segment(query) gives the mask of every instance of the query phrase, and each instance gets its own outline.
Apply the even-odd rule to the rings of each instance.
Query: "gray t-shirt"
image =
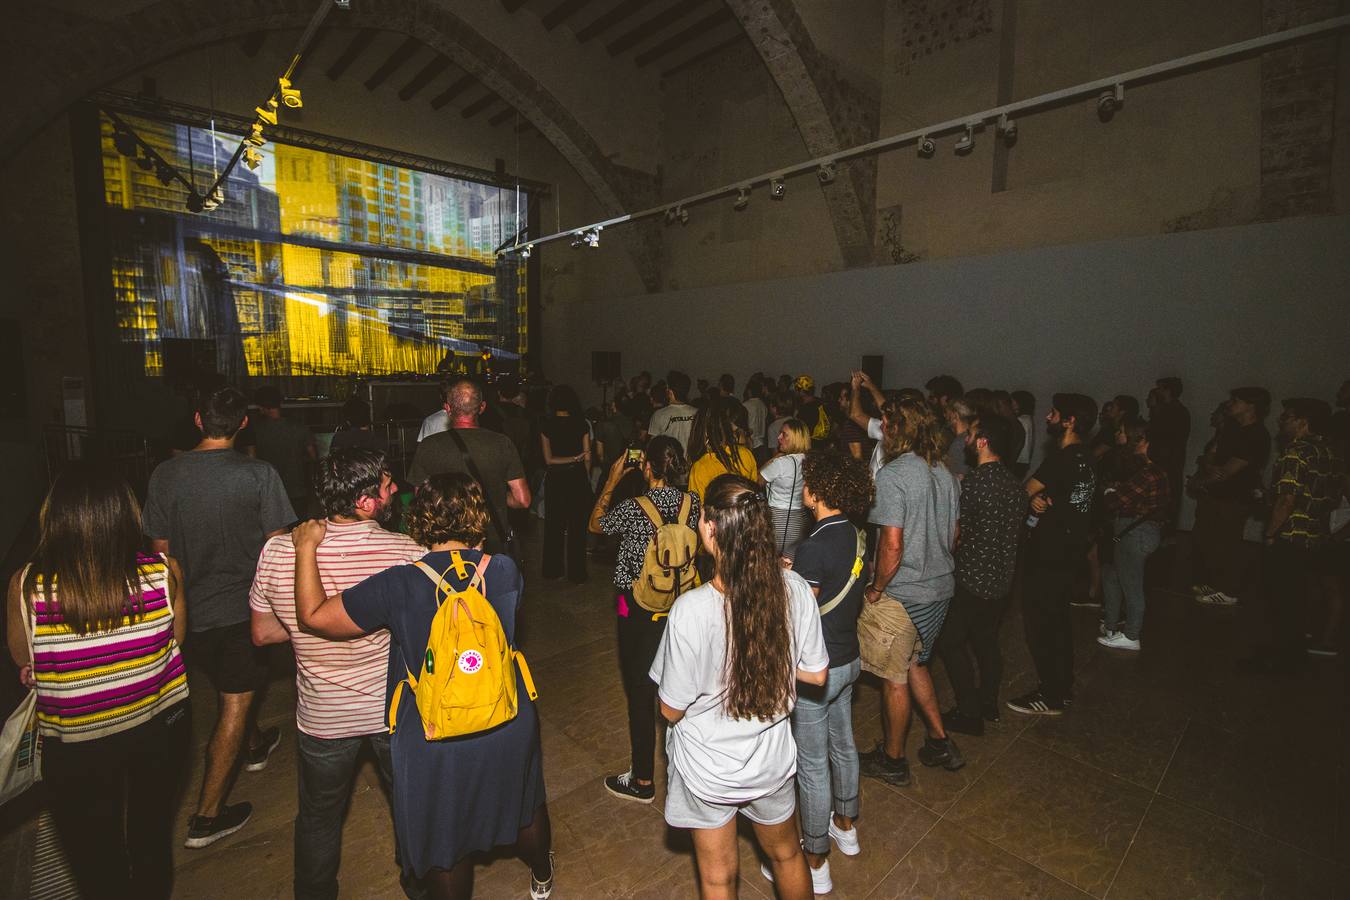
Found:
[[[480,475],[480,485],[493,508],[500,528],[508,530],[507,482],[525,477],[524,468],[515,446],[506,435],[480,428],[460,428],[431,435],[419,443],[408,471],[408,479],[414,484],[423,482],[433,475],[456,472],[473,476],[454,438],[461,439]],[[491,522],[488,527],[488,539],[503,540],[505,536],[497,534]]]
[[[152,539],[169,541],[169,553],[180,562],[185,580],[189,630],[197,632],[249,621],[248,595],[255,576],[257,561],[268,534],[286,527],[297,518],[277,471],[268,463],[248,457],[231,449],[190,451],[158,465],[151,475],[143,515],[143,532]]]
[[[652,436],[665,435],[675,438],[686,452],[689,452],[688,444],[693,425],[693,421],[698,411],[694,407],[684,403],[676,402],[655,411],[650,420],[648,433]]]
[[[885,465],[876,476],[876,499],[869,518],[873,524],[903,528],[902,563],[885,591],[889,596],[915,603],[928,603],[950,599],[955,591],[954,535],[959,516],[959,483],[943,464],[930,466],[914,453],[908,451]]]
[[[260,415],[257,420],[251,420],[257,458],[271,464],[277,471],[288,495],[294,499],[309,496],[310,488],[306,474],[306,464],[309,448],[313,443],[313,435],[303,424],[286,418],[272,419]]]

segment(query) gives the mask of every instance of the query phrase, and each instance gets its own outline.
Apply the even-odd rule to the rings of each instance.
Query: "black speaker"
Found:
[[[592,351],[592,381],[597,384],[610,384],[621,380],[621,354],[617,351]]]
[[[866,374],[879,389],[883,383],[883,378],[884,356],[877,353],[877,355],[861,355],[860,370]]]

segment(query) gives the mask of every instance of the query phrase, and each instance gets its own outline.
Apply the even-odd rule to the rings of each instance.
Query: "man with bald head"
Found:
[[[409,481],[418,484],[437,474],[456,472],[467,474],[479,482],[490,505],[491,518],[485,550],[490,553],[506,553],[514,556],[514,542],[508,521],[508,510],[529,508],[531,497],[521,458],[511,440],[503,434],[480,428],[478,420],[485,407],[481,386],[468,377],[461,377],[448,384],[444,392],[444,410],[448,420],[448,429],[428,436],[418,444],[408,472]]]

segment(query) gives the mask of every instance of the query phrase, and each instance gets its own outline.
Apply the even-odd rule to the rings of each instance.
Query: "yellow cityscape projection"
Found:
[[[102,158],[112,249],[112,280],[121,340],[143,348],[145,374],[162,375],[169,342],[180,341],[211,351],[217,371],[229,377],[246,376],[430,373],[446,367],[447,357],[476,358],[485,346],[510,359],[527,352],[525,265],[514,255],[498,261],[494,250],[524,222],[526,197],[498,187],[297,146],[269,143],[256,171],[240,165],[230,175],[219,207],[195,214],[186,210],[187,188],[161,176],[143,152],[120,152],[117,125],[104,115]],[[120,121],[205,192],[238,144],[236,136],[170,122],[123,115]]]

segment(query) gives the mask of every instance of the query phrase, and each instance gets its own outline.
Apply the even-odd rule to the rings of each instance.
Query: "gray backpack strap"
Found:
[[[819,607],[819,613],[822,618],[838,606],[846,597],[861,575],[866,551],[866,538],[864,533],[861,529],[857,529],[857,543],[856,556],[849,579],[838,594],[827,603]]]

